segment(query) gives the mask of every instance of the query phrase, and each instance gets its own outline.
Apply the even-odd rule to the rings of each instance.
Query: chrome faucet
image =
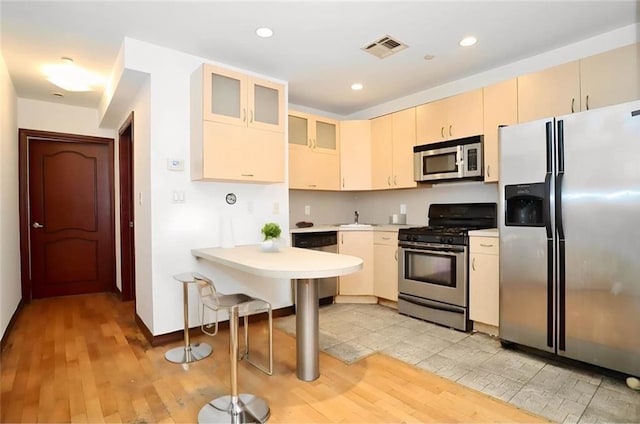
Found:
[[[354,223],[357,224],[358,224],[359,215],[358,211],[355,211],[354,216]]]

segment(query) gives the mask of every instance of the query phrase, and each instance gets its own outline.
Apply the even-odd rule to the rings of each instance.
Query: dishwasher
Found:
[[[292,245],[293,247],[310,249],[334,253],[338,253],[337,238],[337,231],[323,231],[317,232],[292,233]],[[318,279],[318,291],[319,305],[323,305],[332,304],[335,296],[338,294],[338,277],[331,277]],[[293,300],[294,306],[296,301],[296,285],[293,281]]]

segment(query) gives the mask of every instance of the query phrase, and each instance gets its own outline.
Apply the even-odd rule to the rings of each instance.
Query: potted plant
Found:
[[[266,251],[278,251],[278,245],[277,241],[281,234],[281,228],[277,223],[269,222],[262,227],[261,232],[264,236],[264,240],[261,244],[262,249]]]

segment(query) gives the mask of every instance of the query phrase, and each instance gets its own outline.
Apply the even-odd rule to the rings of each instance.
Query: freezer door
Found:
[[[564,176],[559,187],[559,219],[558,228],[564,232],[563,248],[558,251],[559,277],[564,273],[564,282],[559,278],[560,288],[565,288],[559,299],[559,329],[558,354],[633,375],[640,375],[640,131],[640,102],[629,103],[558,118],[558,125],[564,128],[564,155],[559,151],[558,158],[564,160]]]
[[[499,317],[500,337],[505,340],[547,351],[554,352],[554,310],[553,304],[554,294],[554,267],[552,219],[550,213],[552,205],[553,167],[554,125],[553,120],[544,120],[506,127],[500,129],[500,194],[499,215],[500,245],[500,312]],[[545,226],[522,226],[506,225],[506,216],[505,187],[514,185],[544,183],[547,193],[544,204]]]

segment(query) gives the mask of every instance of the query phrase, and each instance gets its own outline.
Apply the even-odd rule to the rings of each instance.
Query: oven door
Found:
[[[399,246],[399,273],[398,288],[401,293],[463,307],[467,307],[467,246],[458,246],[429,244],[424,246]]]

